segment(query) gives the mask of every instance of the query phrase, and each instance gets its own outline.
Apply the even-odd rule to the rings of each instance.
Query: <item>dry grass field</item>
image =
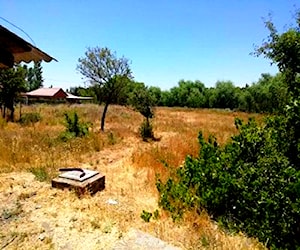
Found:
[[[241,234],[231,235],[221,230],[204,211],[200,217],[196,217],[192,212],[180,222],[175,223],[160,210],[160,218],[146,223],[140,217],[142,210],[153,211],[157,208],[157,192],[155,186],[155,174],[159,173],[166,177],[168,173],[164,163],[177,168],[184,160],[186,155],[197,155],[199,149],[197,141],[197,134],[201,129],[206,137],[212,132],[223,145],[235,133],[234,118],[239,117],[245,120],[250,116],[244,113],[225,111],[176,108],[156,108],[153,124],[156,141],[146,143],[139,138],[138,129],[142,119],[141,115],[128,108],[119,106],[110,106],[107,115],[105,132],[99,132],[102,107],[85,103],[84,105],[42,105],[22,107],[22,113],[35,112],[40,113],[42,120],[32,125],[23,126],[18,123],[10,123],[0,120],[0,249],[117,249],[113,246],[123,239],[131,229],[137,229],[148,233],[182,249],[264,249],[257,241]],[[106,175],[106,189],[91,197],[87,195],[79,198],[75,193],[67,190],[51,189],[50,180],[57,175],[60,167],[81,167],[98,170]],[[81,120],[91,123],[89,137],[77,138],[64,142],[59,139],[60,133],[64,131],[64,112],[76,110]]]

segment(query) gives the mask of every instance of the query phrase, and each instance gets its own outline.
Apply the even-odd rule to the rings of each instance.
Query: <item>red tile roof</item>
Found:
[[[44,98],[64,98],[72,100],[91,100],[94,98],[92,97],[88,97],[76,96],[70,93],[66,92],[61,88],[41,88],[25,93],[23,93],[22,96],[32,97],[37,98],[39,97]]]
[[[53,98],[59,95],[58,97],[62,98],[66,98],[67,97],[67,93],[61,88],[40,88],[26,93],[25,95],[29,97],[53,97]]]

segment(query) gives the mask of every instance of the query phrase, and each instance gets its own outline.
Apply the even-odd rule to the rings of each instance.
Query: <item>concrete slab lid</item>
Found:
[[[81,177],[79,176],[81,176],[83,172],[82,171],[74,170],[68,171],[63,173],[59,175],[59,177],[64,178],[65,178],[82,182],[83,181],[88,179],[100,173],[97,171],[85,169],[81,169],[84,171],[85,175]]]

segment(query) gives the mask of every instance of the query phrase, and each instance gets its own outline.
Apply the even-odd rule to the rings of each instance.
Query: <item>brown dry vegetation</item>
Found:
[[[201,216],[195,216],[192,212],[179,223],[174,223],[160,210],[161,218],[147,223],[140,218],[141,210],[154,211],[157,207],[157,192],[155,186],[155,174],[168,175],[164,162],[175,168],[182,163],[187,154],[197,155],[198,151],[197,135],[201,129],[206,137],[212,132],[223,145],[236,131],[234,124],[234,117],[248,119],[249,114],[225,111],[172,108],[157,108],[154,123],[154,131],[157,141],[146,143],[139,138],[138,131],[142,118],[139,114],[125,107],[111,106],[108,110],[105,133],[99,131],[101,108],[95,105],[84,105],[58,105],[54,106],[42,105],[23,107],[21,112],[40,112],[42,120],[34,125],[22,126],[17,123],[10,123],[0,120],[0,247],[12,249],[110,249],[132,228],[140,229],[183,249],[259,249],[264,248],[254,239],[248,238],[241,234],[233,235],[223,232],[204,211]],[[50,188],[50,181],[58,172],[60,167],[83,167],[97,170],[106,175],[106,188],[92,197],[86,196],[79,198],[72,192]],[[64,111],[76,110],[81,120],[92,122],[89,137],[77,138],[64,143],[57,138],[64,129]],[[116,205],[107,204],[109,200],[117,201]],[[47,180],[40,183],[37,178]]]

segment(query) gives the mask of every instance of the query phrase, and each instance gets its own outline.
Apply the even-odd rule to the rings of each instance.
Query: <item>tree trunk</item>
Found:
[[[2,116],[4,120],[6,117],[6,106],[4,104],[3,109],[3,111]]]
[[[106,102],[104,108],[101,119],[101,130],[104,131],[104,129],[105,119],[109,103],[110,102]]]
[[[14,122],[14,111],[15,111],[14,107],[12,107],[10,117],[10,121],[13,122]]]

